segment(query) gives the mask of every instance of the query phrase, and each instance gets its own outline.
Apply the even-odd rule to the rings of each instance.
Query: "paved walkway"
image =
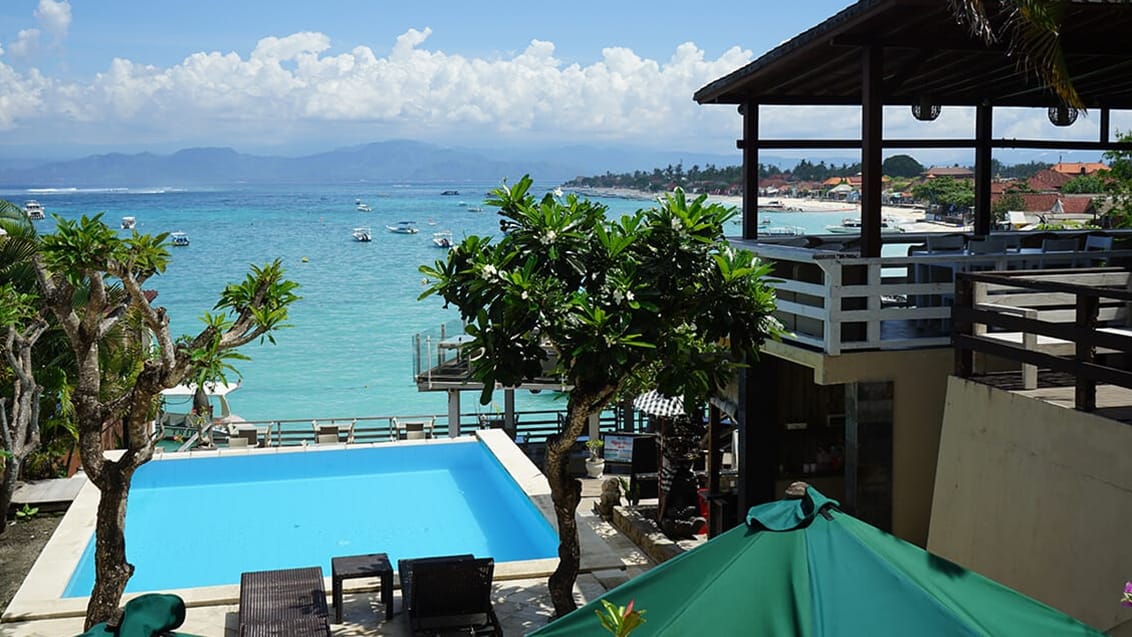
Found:
[[[592,505],[600,491],[600,480],[583,480],[583,499],[578,511],[579,523],[589,525],[620,558],[623,568],[580,574],[573,591],[579,606],[650,568],[654,564],[636,545],[609,524],[602,521],[592,513]],[[522,635],[546,624],[553,612],[545,578],[496,581],[493,587],[493,603],[506,635]],[[334,637],[369,635],[409,636],[408,624],[401,612],[401,599],[399,593],[395,596],[393,620],[384,621],[378,592],[347,592],[344,599],[344,623],[331,625]],[[234,604],[188,608],[186,623],[177,631],[204,637],[238,637],[238,606]],[[57,637],[79,634],[82,629],[82,617],[0,624],[0,635],[7,637]]]

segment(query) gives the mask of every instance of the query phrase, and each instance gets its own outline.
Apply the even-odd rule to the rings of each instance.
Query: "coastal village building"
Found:
[[[785,337],[766,344],[735,390],[741,473],[734,497],[712,484],[712,512],[730,513],[734,523],[751,505],[779,498],[791,480],[805,480],[837,500],[851,513],[1107,631],[1125,620],[1116,601],[1132,569],[1132,544],[1126,540],[1132,511],[1132,428],[1124,422],[1132,406],[1132,374],[1103,352],[1132,352],[1132,336],[1125,330],[1129,269],[1057,271],[1128,263],[1132,256],[1123,233],[1089,238],[1080,233],[992,233],[992,159],[997,149],[1132,150],[1132,145],[1112,139],[1111,111],[1132,109],[1132,50],[1119,44],[1132,29],[1132,3],[1067,2],[1059,38],[1072,81],[1098,125],[1095,139],[1068,141],[1053,128],[1072,119],[1050,91],[1001,46],[975,40],[943,1],[861,0],[695,93],[698,103],[739,106],[745,181],[755,185],[759,152],[803,149],[859,150],[862,164],[860,235],[760,239],[756,187],[745,188],[741,244],[772,264]],[[882,159],[885,151],[961,147],[974,153],[974,171],[931,169],[931,175],[974,179],[974,229],[966,236],[882,234]],[[856,139],[781,139],[758,125],[763,107],[840,106],[860,109],[861,133]],[[1034,139],[994,138],[994,115],[1002,107],[1021,108],[1050,121],[1050,133]],[[975,115],[970,137],[932,139],[932,119],[952,107],[966,107]],[[885,107],[909,107],[925,131],[914,139],[884,137]],[[1020,242],[1020,248],[977,254],[987,239]],[[1049,239],[1073,245],[1055,260]],[[1081,256],[1081,245],[1108,246]],[[1036,267],[1050,272],[1022,276]],[[993,293],[998,304],[980,301]]]
[[[1073,176],[1090,175],[1102,170],[1107,170],[1108,166],[1102,163],[1093,162],[1089,163],[1063,163],[1059,162],[1050,169],[1056,172],[1065,175]]]
[[[931,167],[925,170],[921,175],[926,179],[933,179],[943,177],[949,177],[955,179],[974,179],[974,172],[967,167],[955,167]]]

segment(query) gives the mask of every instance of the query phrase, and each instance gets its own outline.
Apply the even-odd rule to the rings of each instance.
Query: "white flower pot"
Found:
[[[604,459],[587,459],[585,462],[585,466],[588,477],[593,478],[601,478],[605,464]]]

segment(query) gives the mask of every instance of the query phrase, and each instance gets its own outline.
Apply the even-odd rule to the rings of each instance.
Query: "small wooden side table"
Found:
[[[385,619],[390,620],[393,615],[393,569],[386,553],[382,553],[340,557],[332,557],[332,589],[333,603],[335,610],[335,623],[342,623],[342,609],[343,581],[347,579],[373,577],[380,577],[380,586],[381,600],[385,610]]]

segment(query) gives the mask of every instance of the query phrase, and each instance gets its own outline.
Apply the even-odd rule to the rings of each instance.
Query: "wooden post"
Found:
[[[976,146],[975,169],[975,208],[974,233],[979,236],[988,236],[991,230],[991,178],[992,150],[991,145],[993,108],[989,102],[984,101],[976,106]]]
[[[1075,320],[1077,328],[1091,334],[1096,332],[1099,297],[1088,294],[1078,293],[1077,298]],[[1090,412],[1096,410],[1096,381],[1077,374],[1075,385],[1075,405],[1076,409]],[[1083,343],[1079,339],[1076,343],[1076,359],[1079,364],[1088,365],[1095,363],[1096,349],[1094,345]]]
[[[510,432],[516,432],[515,413],[515,390],[511,388],[504,389],[504,430]]]
[[[862,139],[861,162],[862,169],[861,202],[861,257],[880,257],[882,248],[881,231],[882,148],[883,122],[883,50],[877,47],[867,47],[862,50]]]
[[[756,240],[759,225],[758,214],[758,142],[759,138],[758,125],[758,104],[753,102],[746,102],[739,108],[743,118],[743,138],[741,143],[743,167],[743,189],[742,238]]]
[[[956,277],[955,286],[955,308],[960,310],[969,311],[973,309],[974,292],[973,288],[974,282],[961,274]],[[963,379],[971,376],[974,370],[974,352],[970,349],[956,346],[954,350],[955,364],[955,374]],[[960,321],[952,320],[953,335],[973,335],[973,323],[966,319]]]

